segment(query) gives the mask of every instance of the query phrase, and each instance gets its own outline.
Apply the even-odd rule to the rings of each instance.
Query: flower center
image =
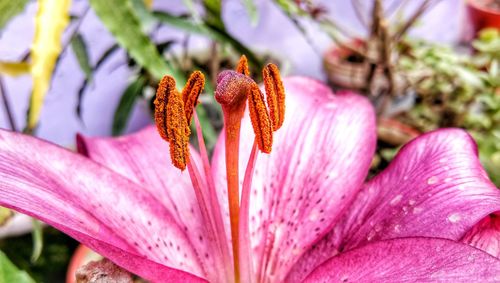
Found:
[[[231,262],[224,230],[221,209],[216,193],[200,125],[194,109],[204,85],[204,75],[200,72],[193,72],[181,94],[176,90],[174,78],[166,76],[160,81],[155,102],[155,120],[160,136],[169,143],[172,164],[183,171],[187,166],[204,221],[207,223],[207,233],[213,236],[213,241],[222,259],[221,268],[226,279],[232,278],[236,281],[253,282],[253,278],[250,239],[248,226],[250,189],[253,171],[257,156],[257,148],[264,153],[271,153],[274,132],[283,125],[285,105],[284,107],[285,94],[279,71],[275,65],[269,63],[263,70],[263,74],[267,103],[256,82],[249,77],[250,74],[246,57],[242,56],[235,71],[224,71],[219,74],[214,98],[221,104],[224,117],[225,153],[232,250],[233,256]],[[254,146],[251,153],[243,182],[241,204],[239,193],[239,150],[241,122],[245,111],[247,99],[252,126],[255,134]],[[205,183],[195,164],[189,162],[189,136],[191,132],[189,126],[192,117],[194,117],[205,174],[209,180]]]

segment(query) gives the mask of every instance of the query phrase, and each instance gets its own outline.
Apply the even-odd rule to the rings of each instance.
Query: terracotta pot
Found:
[[[367,74],[369,65],[364,62],[357,62],[349,61],[349,57],[353,54],[348,49],[336,46],[333,46],[328,49],[324,56],[323,61],[325,70],[328,76],[329,81],[334,85],[342,88],[346,88],[356,90],[360,90],[365,87],[366,74]],[[354,44],[361,47],[364,44],[360,41],[355,41]]]
[[[467,8],[469,16],[475,32],[476,32],[484,28],[495,28],[500,29],[500,10],[488,7],[488,4],[498,0],[467,0]]]
[[[352,52],[348,49],[334,45],[325,52],[323,59],[323,65],[329,81],[332,85],[336,87],[354,90],[360,92],[365,90],[366,86],[366,81],[370,67],[367,62],[356,62],[356,60],[351,60],[355,57]],[[387,89],[387,81],[383,73],[383,68],[377,68],[375,72],[371,89],[371,93],[378,93],[383,89]],[[396,75],[395,92],[399,93],[403,92],[406,87],[406,83],[403,77]],[[364,42],[361,40],[355,40],[351,45],[358,47],[363,46]]]
[[[100,260],[102,257],[85,246],[80,244],[75,251],[72,257],[67,270],[66,279],[66,283],[76,283],[75,277],[77,269],[91,261]]]

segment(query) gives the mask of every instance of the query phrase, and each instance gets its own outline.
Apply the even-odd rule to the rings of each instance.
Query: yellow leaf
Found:
[[[12,76],[17,76],[25,74],[30,72],[30,66],[28,63],[22,62],[4,62],[0,61],[0,74],[6,74]]]
[[[33,91],[31,97],[27,129],[33,131],[38,121],[46,92],[48,91],[56,61],[62,49],[61,38],[64,31],[69,22],[69,9],[71,0],[38,0],[38,10],[35,23],[35,32],[34,41],[31,50],[31,56],[32,60],[31,67],[31,72],[33,79]]]

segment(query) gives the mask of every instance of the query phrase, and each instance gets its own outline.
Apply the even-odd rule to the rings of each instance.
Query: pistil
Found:
[[[239,282],[240,275],[239,262],[239,244],[238,246],[239,235],[239,148],[241,121],[245,110],[247,97],[249,91],[253,81],[244,75],[231,71],[224,71],[219,76],[215,96],[216,100],[221,104],[224,117],[226,172],[227,178],[228,198],[230,218],[232,242],[235,282]]]
[[[273,138],[273,132],[280,128],[284,119],[284,89],[277,66],[270,64],[262,70],[267,99],[267,108],[263,93],[251,78],[246,57],[242,55],[235,71],[225,71],[219,74],[214,98],[221,104],[224,116],[225,153],[229,211],[233,257],[234,281],[254,282],[256,278],[253,266],[249,228],[250,195],[253,174],[259,150],[265,153],[271,153]],[[155,119],[160,136],[169,142],[172,163],[182,171],[187,166],[203,219],[207,224],[206,229],[218,252],[223,266],[218,263],[216,268],[223,271],[226,281],[231,281],[230,257],[223,222],[222,213],[218,200],[199,121],[194,110],[204,85],[204,75],[200,72],[193,72],[181,93],[176,90],[173,78],[166,76],[160,81],[155,102]],[[245,112],[247,99],[249,103],[249,113],[255,136],[254,143],[245,172],[242,189],[242,198],[240,206],[239,185],[239,152],[241,121]],[[189,161],[189,147],[190,123],[194,115],[204,172],[207,178],[205,183],[195,163]]]
[[[253,282],[253,277],[250,236],[248,224],[250,191],[254,165],[257,157],[257,148],[264,153],[271,153],[273,138],[273,132],[282,125],[284,117],[284,90],[277,66],[270,64],[263,70],[265,81],[267,99],[270,110],[266,107],[266,103],[263,95],[255,81],[248,77],[249,71],[246,58],[242,56],[235,71],[226,71],[219,74],[215,96],[216,100],[221,104],[224,116],[225,150],[228,197],[231,228],[235,281],[242,279],[246,282]],[[247,99],[249,104],[249,112],[255,135],[255,144],[251,154],[245,175],[242,191],[242,202],[240,207],[239,186],[239,147],[241,122],[245,109]],[[271,121],[270,112],[273,117]]]

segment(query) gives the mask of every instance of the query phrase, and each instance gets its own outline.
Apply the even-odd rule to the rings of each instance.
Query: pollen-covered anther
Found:
[[[189,141],[190,131],[185,113],[184,104],[181,95],[178,91],[174,90],[168,98],[167,111],[166,121],[168,137],[171,139],[169,143],[171,159],[174,166],[182,170],[186,169],[186,165],[189,161]]]
[[[265,153],[270,153],[272,148],[273,136],[273,130],[270,118],[264,101],[264,97],[257,84],[253,83],[251,87],[248,98],[249,104],[249,108],[250,116],[252,124],[256,137],[256,141],[260,150]]]
[[[285,92],[283,83],[277,66],[273,64],[268,64],[263,70],[263,77],[266,94],[267,101],[270,111],[270,115],[274,132],[277,130],[283,125],[285,114]]]
[[[246,75],[244,76],[249,76],[250,74],[248,62],[247,57],[244,55],[243,54],[240,58],[238,63],[236,69],[237,72]]]
[[[197,105],[199,96],[203,90],[205,82],[205,78],[203,74],[199,71],[194,71],[190,76],[182,92],[182,98],[184,103],[185,113],[186,118],[188,125],[190,124],[193,114],[194,109]]]
[[[166,118],[168,114],[167,109],[168,100],[171,93],[176,91],[176,87],[175,80],[171,76],[165,75],[161,80],[158,86],[156,94],[156,99],[154,100],[155,110],[155,121],[158,131],[160,135],[164,140],[168,141],[170,140],[168,135],[167,126],[167,122]]]

